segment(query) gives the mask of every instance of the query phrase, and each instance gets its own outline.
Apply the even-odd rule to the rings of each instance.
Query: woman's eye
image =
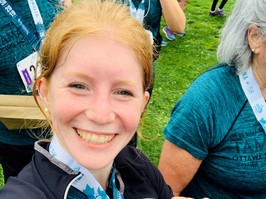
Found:
[[[81,89],[82,90],[86,88],[84,85],[77,83],[72,83],[74,84],[70,84],[71,89],[72,88]]]
[[[124,90],[120,90],[116,92],[118,95],[124,95],[129,96],[133,96],[133,95],[130,91]]]

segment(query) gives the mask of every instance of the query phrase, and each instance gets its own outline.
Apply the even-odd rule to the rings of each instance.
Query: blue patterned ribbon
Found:
[[[87,195],[88,199],[109,199],[109,197],[105,192],[101,186],[91,173],[77,162],[62,148],[57,139],[56,136],[54,136],[49,147],[49,151],[52,156],[63,163],[68,166],[73,170],[82,173],[82,176],[72,183],[72,185]],[[113,168],[109,184],[113,191],[113,195],[114,199],[124,199],[123,195],[117,189],[115,180],[116,178],[116,170],[114,169]]]

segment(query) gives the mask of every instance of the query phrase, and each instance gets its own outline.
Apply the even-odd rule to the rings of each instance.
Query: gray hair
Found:
[[[265,15],[266,7],[266,0],[237,0],[235,4],[231,14],[228,18],[222,30],[221,35],[221,40],[217,52],[217,57],[219,62],[233,66],[237,68],[238,73],[240,73],[244,70],[249,67],[252,61],[252,52],[249,46],[247,37],[247,33],[249,26],[253,24],[258,26],[263,37],[266,38],[266,13]]]

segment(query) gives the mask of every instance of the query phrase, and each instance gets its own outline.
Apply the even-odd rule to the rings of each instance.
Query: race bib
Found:
[[[32,89],[34,82],[36,79],[40,74],[40,66],[38,63],[38,54],[39,53],[35,52],[33,53],[24,59],[17,63],[17,68],[24,85],[26,90],[28,93],[32,92]]]

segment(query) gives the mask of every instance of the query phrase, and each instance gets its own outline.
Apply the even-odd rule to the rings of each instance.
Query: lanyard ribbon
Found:
[[[20,31],[26,39],[32,46],[32,48],[36,51],[37,51],[39,47],[39,43],[43,41],[45,35],[45,31],[42,18],[35,0],[28,0],[28,2],[36,27],[40,40],[40,42],[39,41],[34,32],[19,13],[17,12],[13,6],[9,1],[10,0],[0,0],[0,2],[1,8],[4,12],[12,21]]]
[[[109,187],[112,189],[113,193],[113,198],[116,199],[124,199],[123,195],[121,194],[117,188],[116,183],[116,178],[117,172],[115,168],[113,168],[111,178],[109,183]]]
[[[131,16],[132,16],[138,20],[142,23],[143,23],[145,11],[145,7],[144,4],[145,0],[142,0],[139,5],[138,8],[136,8],[133,2],[131,1],[133,0],[129,0],[129,4]]]
[[[72,185],[81,191],[86,194],[88,199],[109,199],[109,197],[105,192],[101,186],[91,173],[72,158],[61,146],[58,142],[56,136],[54,136],[49,147],[49,151],[52,156],[63,163],[68,166],[73,170],[82,173],[82,176],[75,181],[74,181]],[[109,184],[109,187],[111,187],[113,191],[113,198],[116,199],[124,199],[123,195],[118,190],[116,186],[115,180],[116,178],[116,170],[112,168],[112,172]]]
[[[35,0],[28,0],[28,3],[31,11],[32,17],[33,17],[36,28],[37,31],[40,39],[40,43],[44,43],[43,42],[45,35],[45,30],[42,17],[41,16],[38,6]]]
[[[257,117],[256,118],[261,125],[265,132],[266,132],[266,105],[264,98],[262,94],[259,86],[256,80],[252,71],[252,67],[250,66],[248,69],[239,75],[240,82],[243,90],[255,115]]]
[[[133,0],[129,0],[129,5],[131,16],[135,18],[141,23],[143,24],[144,19],[145,15],[145,4],[144,6],[145,0],[142,0],[139,5],[138,8],[136,8],[133,2],[131,1]],[[153,35],[151,31],[146,29],[146,31],[149,36],[151,43],[152,45],[153,43]],[[149,12],[149,8],[148,9],[147,13]],[[150,3],[149,1],[149,6],[150,8]]]

